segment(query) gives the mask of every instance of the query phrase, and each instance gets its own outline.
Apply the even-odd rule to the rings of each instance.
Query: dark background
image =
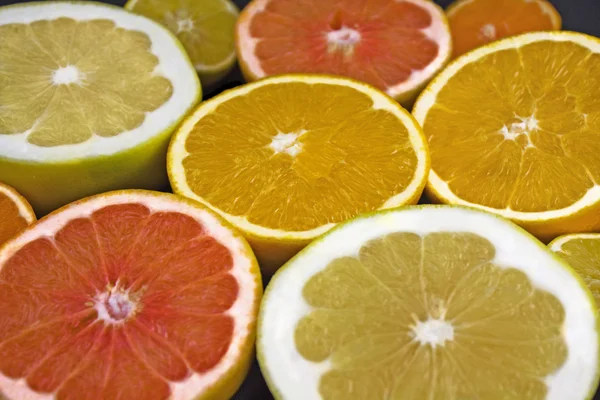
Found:
[[[563,29],[577,31],[600,37],[600,0],[550,0],[562,16],[563,22]],[[232,400],[271,400],[272,398],[261,376],[257,365],[255,364],[245,382],[237,393]],[[205,92],[203,97],[207,98],[216,94],[225,89],[239,85],[243,83],[243,79],[238,69],[236,67],[218,86]],[[0,5],[5,5],[19,3],[25,1],[15,0],[0,0]],[[127,1],[115,0],[104,0],[103,2],[122,6]],[[250,0],[232,0],[237,4],[240,9],[244,7]],[[448,6],[454,0],[436,0],[436,2],[443,7]],[[600,400],[600,392],[593,399]],[[419,399],[405,399],[408,400],[421,400]]]

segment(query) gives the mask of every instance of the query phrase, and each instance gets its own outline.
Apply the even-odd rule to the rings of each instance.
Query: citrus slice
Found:
[[[15,190],[11,187],[0,182],[0,247],[8,240],[24,229],[37,219],[31,207],[25,198],[24,198]]]
[[[236,58],[234,40],[234,28],[239,12],[236,6],[229,0],[129,0],[124,8],[143,15],[161,23],[177,36],[184,46],[193,64],[200,75],[201,81],[204,86],[211,85],[224,76],[234,66]]]
[[[586,286],[567,265],[526,232],[506,220],[481,211],[450,206],[417,206],[365,215],[341,225],[308,246],[274,275],[263,298],[259,315],[257,351],[261,368],[276,398],[293,400],[318,399],[392,400],[407,399],[477,399],[580,400],[592,397],[598,378],[598,338],[596,307]]]
[[[583,232],[600,228],[600,106],[594,86],[600,83],[600,40],[582,34],[567,32],[536,32],[502,40],[473,51],[459,58],[440,74],[422,94],[413,109],[413,114],[420,123],[429,142],[432,160],[432,170],[427,187],[429,195],[441,202],[479,207],[512,219],[546,242],[563,233]]]
[[[447,13],[453,40],[453,56],[457,57],[473,49],[499,39],[528,32],[541,31],[560,30],[562,21],[559,13],[549,1],[545,0],[458,0],[449,6]]]
[[[368,1],[309,0],[301,1],[275,0],[254,0],[243,10],[236,26],[236,44],[240,65],[246,79],[250,81],[267,76],[285,73],[321,73],[347,76],[376,86],[405,105],[409,105],[427,82],[445,65],[451,54],[451,37],[447,21],[442,9],[433,2],[426,0],[380,0]]]
[[[582,278],[586,283],[591,291],[598,305],[600,306],[600,234],[571,234],[562,236],[556,239],[549,244],[549,248],[566,261]]]
[[[258,266],[246,241],[212,213],[196,203],[173,195],[145,191],[127,190],[98,195],[69,205],[41,220],[8,243],[0,252],[0,397],[11,399],[180,399],[229,399],[242,381],[252,360],[258,304],[262,289]]]
[[[426,180],[429,162],[426,144],[419,127],[410,114],[391,98],[371,86],[345,78],[314,75],[285,75],[266,79],[230,90],[201,104],[175,134],[169,150],[167,163],[172,188],[177,193],[201,202],[216,210],[245,234],[265,272],[272,272],[310,241],[336,224],[364,212],[418,202]]]
[[[166,150],[172,131],[188,110],[196,104],[201,93],[197,75],[179,42],[167,29],[145,17],[135,15],[120,8],[97,3],[57,2],[49,1],[0,7],[0,148],[0,180],[14,187],[28,199],[38,214],[44,214],[62,205],[87,195],[118,188],[163,188],[168,184],[164,162]]]

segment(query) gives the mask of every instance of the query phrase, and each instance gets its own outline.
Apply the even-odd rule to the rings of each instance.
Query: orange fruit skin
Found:
[[[262,277],[258,263],[250,246],[243,236],[227,221],[219,215],[202,204],[179,195],[142,189],[127,189],[107,192],[87,197],[65,205],[53,211],[41,218],[38,222],[43,222],[68,209],[95,199],[115,195],[133,195],[137,194],[146,196],[165,197],[175,198],[179,201],[208,212],[224,227],[228,229],[235,238],[240,240],[243,245],[239,250],[251,260],[250,272],[254,278],[255,286],[253,294],[255,300],[252,307],[252,318],[248,328],[248,334],[245,340],[240,345],[240,356],[234,366],[218,378],[215,383],[201,394],[193,398],[197,400],[228,400],[235,394],[247,376],[255,356],[255,345],[259,307],[263,292]],[[37,224],[33,224],[21,231],[18,236],[26,233],[35,228]],[[5,247],[0,245],[0,250],[8,249],[11,244],[10,240]],[[0,390],[0,400],[9,400]]]
[[[448,7],[447,11],[453,42],[453,59],[473,49],[499,39],[533,31],[560,30],[562,22],[561,16],[551,3],[546,0],[457,0]]]
[[[0,182],[0,247],[11,238],[20,232],[37,219],[31,206],[26,199],[10,186]]]

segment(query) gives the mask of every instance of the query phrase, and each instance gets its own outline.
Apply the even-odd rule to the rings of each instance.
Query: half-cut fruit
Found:
[[[423,93],[415,104],[413,114],[420,123],[429,142],[432,164],[427,190],[431,197],[441,202],[479,207],[511,219],[524,227],[544,241],[548,241],[562,234],[600,230],[600,104],[595,88],[600,82],[600,40],[583,34],[568,32],[536,32],[501,40],[466,54],[455,61],[438,76]]]
[[[600,306],[600,234],[572,234],[562,236],[556,239],[549,244],[549,248],[566,261],[582,278],[586,283],[591,291],[598,305]]]
[[[21,196],[18,192],[11,187],[0,182],[0,247],[8,240],[24,229],[37,219],[31,207],[25,198]]]
[[[9,242],[0,251],[0,395],[14,400],[55,398],[62,399],[229,399],[243,380],[252,358],[256,316],[262,289],[258,266],[248,244],[217,216],[198,204],[171,194],[129,190],[98,195],[69,205],[41,220]]]
[[[216,210],[244,233],[253,247],[260,263],[266,272],[272,272],[313,239],[336,224],[364,212],[416,203],[427,178],[429,160],[425,142],[420,129],[410,114],[391,98],[369,85],[344,78],[315,75],[286,75],[266,79],[230,90],[200,105],[175,134],[169,150],[167,163],[172,188],[177,193],[199,201]]]
[[[28,199],[38,214],[44,214],[68,202],[93,194],[113,189],[130,188],[163,188],[167,183],[164,159],[171,132],[191,107],[196,104],[201,93],[198,77],[180,43],[168,30],[150,19],[130,13],[120,8],[91,2],[59,2],[48,1],[0,7],[0,179],[14,187]]]
[[[234,40],[234,28],[239,12],[236,6],[229,0],[129,0],[125,6],[125,8],[153,19],[168,27],[178,38],[184,46],[194,66],[200,75],[203,87],[210,86],[224,76],[234,66],[236,58]]]
[[[449,6],[447,13],[453,40],[453,56],[457,57],[473,49],[499,39],[528,32],[557,30],[561,28],[561,16],[551,3],[545,0],[458,0]]]
[[[597,385],[599,360],[596,306],[586,286],[571,269],[537,240],[509,221],[476,210],[445,206],[420,206],[382,212],[360,217],[336,228],[310,245],[277,272],[270,282],[260,307],[257,349],[261,367],[275,398],[290,400],[322,399],[327,400],[481,399],[580,400],[591,398]]]
[[[411,104],[420,90],[447,62],[451,54],[451,39],[447,21],[443,10],[430,0],[381,0],[367,1],[311,0],[299,1],[277,0],[253,0],[242,12],[236,27],[236,43],[240,65],[246,79],[250,81],[267,76],[285,73],[321,73],[347,76],[374,85],[407,106]]]

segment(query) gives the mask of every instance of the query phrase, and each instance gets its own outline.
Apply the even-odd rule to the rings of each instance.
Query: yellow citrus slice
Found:
[[[562,236],[557,238],[549,244],[549,248],[566,261],[579,274],[589,287],[598,305],[600,305],[600,234],[572,234]]]
[[[600,107],[594,87],[600,83],[600,40],[583,34],[567,32],[536,32],[501,40],[473,51],[459,58],[440,74],[423,93],[415,104],[413,114],[420,123],[429,142],[432,164],[427,189],[431,197],[445,203],[459,204],[478,207],[511,219],[546,241],[562,234],[600,229]]]
[[[592,396],[598,380],[599,351],[597,308],[586,286],[567,265],[532,236],[507,220],[479,210],[448,206],[417,206],[365,215],[341,225],[309,245],[275,274],[264,295],[259,313],[257,349],[261,368],[276,399],[292,400],[317,399],[329,400],[474,399],[583,400]]]
[[[448,7],[447,14],[452,34],[453,46],[453,56],[457,57],[475,48],[499,39],[527,32],[556,30],[560,30],[562,20],[559,13],[548,0],[457,0]]]
[[[0,247],[8,240],[24,229],[37,219],[31,207],[25,198],[20,195],[16,190],[11,187],[0,182]]]
[[[247,236],[264,270],[273,271],[307,243],[336,224],[364,212],[417,202],[426,180],[429,162],[426,144],[419,127],[410,114],[391,98],[369,85],[344,78],[315,75],[287,75],[269,78],[228,91],[200,105],[175,134],[169,150],[167,163],[172,188],[177,193],[209,205],[237,227]]]
[[[253,358],[255,326],[262,286],[258,265],[246,241],[223,221],[198,203],[170,194],[136,190],[127,190],[107,193],[72,203],[44,218],[6,244],[0,251],[0,397],[8,400],[77,399],[227,400],[233,395],[243,380]]]
[[[124,8],[143,15],[161,23],[177,36],[185,48],[193,64],[200,75],[201,81],[204,86],[211,85],[228,73],[235,64],[234,26],[239,13],[237,7],[229,0],[129,0]]]
[[[427,83],[448,61],[451,55],[451,35],[446,17],[442,9],[431,0],[371,0],[367,1],[311,0],[294,1],[284,0],[253,0],[244,9],[236,25],[236,43],[240,67],[248,81],[284,73],[321,73],[345,76],[369,83],[384,91],[406,106],[411,106],[417,95]]]
[[[196,104],[201,93],[197,75],[179,42],[168,30],[150,19],[127,12],[120,8],[96,3],[48,2],[0,7],[0,172],[0,180],[13,186],[28,199],[38,213],[44,214],[66,203],[87,195],[118,188],[163,188],[167,183],[164,160],[171,133],[189,109]]]

